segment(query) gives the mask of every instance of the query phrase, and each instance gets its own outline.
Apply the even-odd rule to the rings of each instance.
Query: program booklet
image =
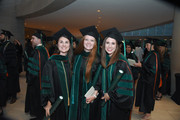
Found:
[[[137,62],[136,61],[132,59],[128,59],[128,61],[130,65],[131,66],[135,66],[133,65]]]
[[[92,86],[87,92],[84,96],[87,98],[88,97],[93,96],[94,92],[95,92],[95,88]]]

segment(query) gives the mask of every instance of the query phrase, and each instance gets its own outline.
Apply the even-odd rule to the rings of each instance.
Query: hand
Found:
[[[105,102],[107,102],[110,98],[108,94],[109,93],[105,93],[103,97],[100,99],[105,99]]]
[[[46,117],[50,116],[50,110],[52,106],[50,101],[49,100],[47,104],[44,108],[46,112]]]
[[[94,98],[95,100],[98,94],[98,91],[96,90],[93,95],[94,96],[87,97],[86,100],[87,105],[88,104],[92,102],[93,100],[94,102]]]
[[[142,65],[140,61],[138,61],[138,63],[133,64],[135,68],[136,67],[142,67]]]

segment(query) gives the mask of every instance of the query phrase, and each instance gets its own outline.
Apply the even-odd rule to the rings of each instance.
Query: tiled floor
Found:
[[[8,103],[6,107],[4,109],[4,118],[1,117],[0,120],[29,120],[30,116],[28,114],[24,113],[24,106],[25,100],[26,86],[25,73],[22,73],[20,76],[20,78],[21,92],[17,94],[18,99],[16,103],[12,104],[10,104]],[[152,113],[152,119],[150,120],[180,120],[180,105],[175,104],[170,98],[169,96],[163,96],[162,100],[160,101],[156,101],[155,105],[155,109]],[[134,106],[132,116],[132,120],[139,120],[142,115],[138,112],[138,108],[135,108]]]

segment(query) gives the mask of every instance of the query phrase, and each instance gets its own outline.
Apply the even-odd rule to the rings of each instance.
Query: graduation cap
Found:
[[[5,34],[4,35],[9,37],[10,39],[11,36],[15,36],[9,31],[5,30],[2,29],[2,30],[1,34]]]
[[[152,38],[146,38],[147,40],[146,39],[145,44],[148,43],[152,44],[150,45],[155,45],[157,43],[158,39]]]
[[[41,43],[43,44],[43,41],[46,41],[46,35],[40,30],[36,30],[38,31],[31,36],[35,36],[40,39],[41,39]]]
[[[158,46],[165,46],[166,47],[167,46],[167,42],[165,40],[161,39],[162,40],[158,40],[157,43]]]
[[[133,43],[131,42],[133,41],[127,40],[126,41],[126,45],[132,46],[131,47],[133,50],[135,48]]]
[[[115,28],[111,28],[106,30],[105,30],[100,33],[102,34],[104,38],[109,37],[110,37],[114,39],[118,42],[119,45],[123,39],[123,37],[122,37],[120,32]]]
[[[93,36],[98,42],[99,34],[95,26],[90,26],[80,29],[80,33],[81,32],[83,36],[88,35]]]
[[[57,42],[61,36],[66,36],[70,41],[71,44],[72,42],[73,41],[77,39],[75,38],[65,27],[61,29],[53,35],[53,36],[56,41]]]
[[[49,41],[53,41],[54,40],[53,36],[47,36],[46,40]]]
[[[100,49],[99,51],[100,47],[99,49],[100,44],[100,40],[101,38],[99,33],[95,26],[89,26],[81,29],[80,28],[80,32],[81,32],[83,36],[88,35],[93,36],[95,38],[97,42],[97,47],[98,45],[97,49],[98,55],[99,53]]]

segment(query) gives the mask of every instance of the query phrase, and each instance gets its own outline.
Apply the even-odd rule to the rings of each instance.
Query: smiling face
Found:
[[[105,51],[110,55],[108,56],[112,56],[116,49],[117,45],[117,43],[115,39],[108,37],[105,42]]]
[[[60,37],[58,41],[58,44],[57,45],[60,52],[60,55],[66,56],[70,48],[70,41],[66,38],[64,37]]]
[[[146,47],[148,51],[154,50],[154,45],[149,44],[151,43],[146,43]]]
[[[89,52],[93,49],[95,42],[95,38],[89,35],[85,35],[84,38],[84,51]]]
[[[126,51],[127,53],[131,53],[131,49],[132,50],[130,45],[126,45]]]

